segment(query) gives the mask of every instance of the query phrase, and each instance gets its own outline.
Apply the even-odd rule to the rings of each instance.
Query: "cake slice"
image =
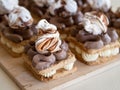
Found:
[[[46,20],[42,19],[44,20],[39,21],[38,26],[37,24],[36,28],[42,30],[43,32],[44,33],[40,36],[39,36],[37,40],[33,42],[31,42],[26,46],[25,51],[24,59],[25,65],[31,71],[35,77],[41,81],[47,81],[52,79],[56,79],[72,73],[76,70],[76,67],[74,67],[74,62],[75,64],[76,59],[74,55],[70,50],[66,42],[61,40],[59,36],[59,32],[57,30],[56,26],[52,25],[54,24],[49,24]]]
[[[41,34],[35,29],[35,25],[33,23],[33,19],[29,11],[25,8],[20,6],[16,6],[7,16],[6,14],[7,25],[4,25],[5,28],[3,28],[0,34],[1,34],[0,36],[1,36],[0,38],[1,44],[6,50],[7,48],[6,52],[7,50],[12,56],[16,57],[21,55],[24,51],[24,46],[31,41],[33,41],[37,39],[37,35],[38,36]]]
[[[73,35],[71,32],[71,34],[67,39],[69,43],[69,45],[71,49],[77,57],[78,59],[79,60],[87,64],[92,65],[100,64],[110,60],[118,54],[119,54],[119,50],[120,44],[118,41],[118,35],[115,29],[112,28],[108,29],[107,26],[109,23],[108,19],[103,13],[93,12],[88,12],[87,14],[86,12],[84,18],[82,22],[78,27],[81,29],[76,30]]]

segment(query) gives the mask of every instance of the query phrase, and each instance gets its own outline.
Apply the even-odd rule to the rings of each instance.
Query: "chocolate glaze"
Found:
[[[36,30],[34,26],[30,27],[28,27],[17,29],[13,29],[9,27],[7,29],[3,30],[3,33],[5,37],[12,41],[16,43],[18,43],[24,40],[30,39],[32,36],[37,34],[37,28]]]
[[[52,53],[42,54],[38,53],[35,48],[35,43],[34,42],[30,42],[30,44],[26,45],[25,48],[25,52],[28,56],[32,62],[33,66],[38,70],[42,70],[47,68],[51,66],[53,64],[66,58],[67,58],[68,45],[67,44],[65,41],[63,41],[60,47],[61,47],[61,50],[57,52]]]

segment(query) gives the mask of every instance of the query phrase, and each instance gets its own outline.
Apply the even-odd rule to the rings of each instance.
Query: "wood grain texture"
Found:
[[[23,61],[22,57],[20,58],[14,58],[9,55],[5,50],[4,52],[4,49],[0,47],[0,65],[2,69],[3,67],[3,69],[16,83],[21,89],[26,90],[54,90],[58,89],[57,90],[67,87],[80,81],[81,80],[83,80],[95,75],[104,71],[108,69],[112,68],[112,67],[120,64],[120,60],[118,58],[120,58],[120,55],[117,56],[117,58],[118,59],[112,60],[104,64],[95,66],[89,66],[79,62],[78,60],[75,64],[77,66],[78,70],[74,73],[70,75],[63,77],[65,78],[59,78],[61,79],[54,80],[47,82],[41,82],[34,77],[25,67],[23,63]]]

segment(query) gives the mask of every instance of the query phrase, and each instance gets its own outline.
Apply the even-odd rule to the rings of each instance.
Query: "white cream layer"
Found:
[[[70,63],[70,64],[64,66],[64,69],[67,70],[71,70],[73,67],[74,63]]]
[[[4,38],[2,37],[1,36],[0,40],[2,44],[7,46],[9,48],[15,53],[21,54],[20,53],[24,52],[24,46],[20,46],[16,47],[18,46],[15,47]]]
[[[54,73],[55,75],[57,71],[55,70],[53,70],[47,73],[41,74],[43,76],[48,78],[54,75]],[[75,63],[71,63],[66,65],[63,67],[63,68],[68,71],[72,69],[74,64]]]
[[[83,51],[78,47],[72,43],[70,41],[69,46],[73,49],[75,49],[76,53],[80,55],[81,55],[84,60],[89,62],[90,61],[95,61],[100,57],[108,57],[116,55],[119,53],[119,48],[118,47],[107,50],[103,51],[99,53],[91,54],[89,54]]]
[[[43,76],[48,78],[54,75],[55,73],[56,75],[56,70],[53,70],[47,73],[41,74]]]

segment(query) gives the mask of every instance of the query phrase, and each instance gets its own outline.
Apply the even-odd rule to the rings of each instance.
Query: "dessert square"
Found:
[[[7,28],[5,27],[6,23],[6,15],[10,13],[15,7],[16,6],[18,5],[18,0],[14,0],[14,2],[11,0],[5,1],[7,0],[2,0],[4,1],[0,1],[0,34],[2,30],[3,29]]]
[[[69,43],[69,45],[74,54],[77,56],[78,60],[79,60],[87,64],[92,65],[100,64],[110,60],[118,54],[119,54],[119,50],[120,44],[118,40],[119,37],[115,29],[113,28],[107,28],[108,24],[109,24],[109,20],[108,20],[107,16],[102,13],[94,12],[87,12],[89,13],[85,13],[83,20],[79,26],[78,24],[78,29],[77,29],[71,33],[71,34],[67,39]]]
[[[41,36],[39,36],[37,40],[33,42],[31,42],[25,47],[25,51],[24,58],[25,66],[32,72],[35,77],[41,81],[48,81],[54,79],[61,78],[59,77],[64,77],[66,75],[71,74],[76,71],[76,67],[74,67],[74,62],[75,64],[76,59],[74,55],[70,50],[66,42],[61,40],[59,36],[59,32],[57,30],[56,26],[52,25],[54,24],[50,24],[44,19],[41,19],[36,27],[44,32],[43,33]]]
[[[33,3],[30,9],[33,14],[36,14],[33,16],[37,16],[34,18],[38,20],[42,18],[43,19],[47,19],[47,21],[57,26],[58,29],[61,34],[61,37],[64,39],[69,35],[70,31],[74,29],[79,22],[81,22],[83,15],[81,11],[80,11],[76,2],[77,1],[71,0],[56,0],[58,1],[54,0],[33,0]]]
[[[36,40],[39,35],[40,35],[39,31],[37,31],[34,24],[33,23],[33,19],[30,13],[26,8],[16,5],[15,6],[9,13],[5,15],[5,23],[2,23],[2,24],[4,28],[1,28],[0,37],[1,35],[0,40],[1,44],[6,50],[7,48],[6,52],[7,50],[12,56],[16,57],[21,56],[21,55],[24,51],[24,46],[30,42],[31,41],[32,41]],[[6,5],[5,7],[7,7]]]

